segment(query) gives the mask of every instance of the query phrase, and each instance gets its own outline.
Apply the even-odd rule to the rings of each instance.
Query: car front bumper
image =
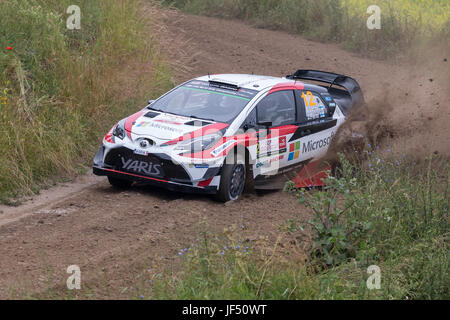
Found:
[[[175,163],[169,155],[165,154],[151,154],[145,155],[135,154],[130,148],[122,147],[108,149],[102,146],[97,153],[94,159],[93,170],[94,174],[100,176],[108,176],[131,181],[142,182],[167,189],[173,191],[177,191],[189,193],[200,193],[213,194],[217,193],[220,180],[220,167],[213,167],[197,166],[193,164],[183,164]],[[157,172],[152,173],[139,167],[139,163],[150,163],[154,166],[159,166]],[[135,163],[134,166],[125,167],[124,164]]]

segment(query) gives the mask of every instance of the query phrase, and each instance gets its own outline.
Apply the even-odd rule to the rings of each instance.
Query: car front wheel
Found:
[[[241,195],[243,193],[246,181],[246,167],[245,162],[242,158],[238,156],[236,162],[229,164],[224,164],[222,171],[220,184],[218,192],[216,195],[217,200],[224,202],[232,201],[237,200]]]

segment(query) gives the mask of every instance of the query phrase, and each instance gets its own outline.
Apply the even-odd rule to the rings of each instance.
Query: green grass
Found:
[[[378,0],[230,0],[163,0],[164,3],[173,5],[189,13],[206,15],[227,18],[235,18],[247,21],[261,27],[283,30],[299,34],[313,40],[341,43],[344,47],[368,56],[383,58],[399,54],[403,54],[410,48],[417,45],[426,45],[436,41],[441,43],[450,37],[450,5],[448,1],[442,0],[420,0],[416,1],[408,0],[394,1]],[[381,10],[381,30],[370,30],[365,26],[369,15],[367,11],[368,5],[377,4]]]
[[[103,136],[117,120],[144,106],[146,100],[157,96],[172,86],[168,66],[160,52],[158,39],[151,29],[157,21],[156,13],[152,17],[144,16],[142,2],[138,0],[111,0],[101,1],[79,0],[74,2],[69,0],[1,0],[0,5],[0,127],[0,144],[2,151],[0,155],[0,200],[7,201],[13,197],[38,191],[43,185],[65,177],[72,177],[87,170]],[[81,30],[70,30],[66,29],[67,7],[76,3],[81,9]],[[8,45],[13,50],[5,50]]]
[[[287,222],[282,235],[277,243],[261,243],[244,238],[237,231],[227,232],[218,238],[204,229],[197,242],[179,255],[181,266],[177,271],[167,272],[163,278],[153,283],[150,298],[157,299],[449,299],[449,226],[448,222],[450,166],[447,159],[435,159],[416,163],[406,157],[398,159],[384,159],[367,149],[368,162],[352,164],[346,158],[341,158],[342,167],[337,178],[329,178],[327,187],[322,190],[298,190],[289,182],[285,189],[294,195],[292,201],[300,201],[312,211],[314,218],[301,224],[302,219],[293,219]],[[372,264],[381,268],[381,289],[369,290],[365,284],[368,278],[367,269]],[[305,248],[306,260],[296,259],[295,252],[287,242],[282,244],[287,234],[298,239],[297,249]],[[291,253],[286,257],[286,250]],[[296,214],[301,217],[302,211]]]

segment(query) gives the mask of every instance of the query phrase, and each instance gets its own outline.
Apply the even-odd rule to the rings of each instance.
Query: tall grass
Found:
[[[294,194],[293,201],[297,199],[311,209],[314,218],[302,223],[302,219],[292,219],[282,230],[299,240],[297,251],[281,238],[274,244],[254,242],[250,239],[241,238],[237,232],[226,232],[220,239],[204,231],[195,244],[180,252],[181,267],[179,271],[171,273],[153,283],[151,298],[188,299],[449,299],[449,224],[448,220],[450,167],[446,159],[437,159],[416,163],[406,157],[398,159],[385,159],[367,149],[368,165],[354,164],[341,157],[342,168],[336,178],[330,177],[326,188],[322,190],[298,190],[290,182],[285,189]],[[381,289],[370,290],[366,284],[368,277],[367,268],[371,265],[378,265],[381,271]],[[301,255],[295,260],[295,252],[303,252],[300,248],[305,248],[306,259]],[[287,250],[291,253],[288,257],[284,253]]]
[[[72,176],[89,164],[104,134],[116,120],[141,107],[146,99],[157,96],[171,86],[166,63],[160,53],[158,39],[152,32],[151,19],[140,0],[110,0],[100,1],[80,0],[75,3],[81,8],[81,30],[70,30],[66,29],[67,9],[74,2],[69,0],[2,0],[0,4],[0,147],[0,199],[4,200],[17,195],[36,191],[42,182],[52,178]],[[132,77],[127,72],[134,72]]]
[[[163,2],[171,4],[187,12],[197,14],[228,18],[236,18],[248,21],[262,27],[278,29],[300,34],[314,40],[338,42],[346,48],[356,51],[368,56],[384,58],[402,52],[414,45],[436,40],[440,42],[449,40],[450,34],[450,2],[443,0],[421,0],[417,1],[407,0],[393,1],[379,0],[245,0],[164,0]],[[366,25],[368,17],[367,8],[373,4],[379,5],[381,10],[381,30],[369,30]]]

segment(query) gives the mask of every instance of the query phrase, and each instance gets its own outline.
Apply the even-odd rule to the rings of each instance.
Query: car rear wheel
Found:
[[[244,190],[246,183],[246,166],[243,157],[238,155],[236,160],[231,163],[225,163],[222,169],[221,179],[219,189],[216,195],[216,199],[222,202],[234,201],[239,199]]]
[[[125,180],[108,176],[108,180],[110,184],[114,187],[118,189],[126,189],[132,186],[132,181]]]

